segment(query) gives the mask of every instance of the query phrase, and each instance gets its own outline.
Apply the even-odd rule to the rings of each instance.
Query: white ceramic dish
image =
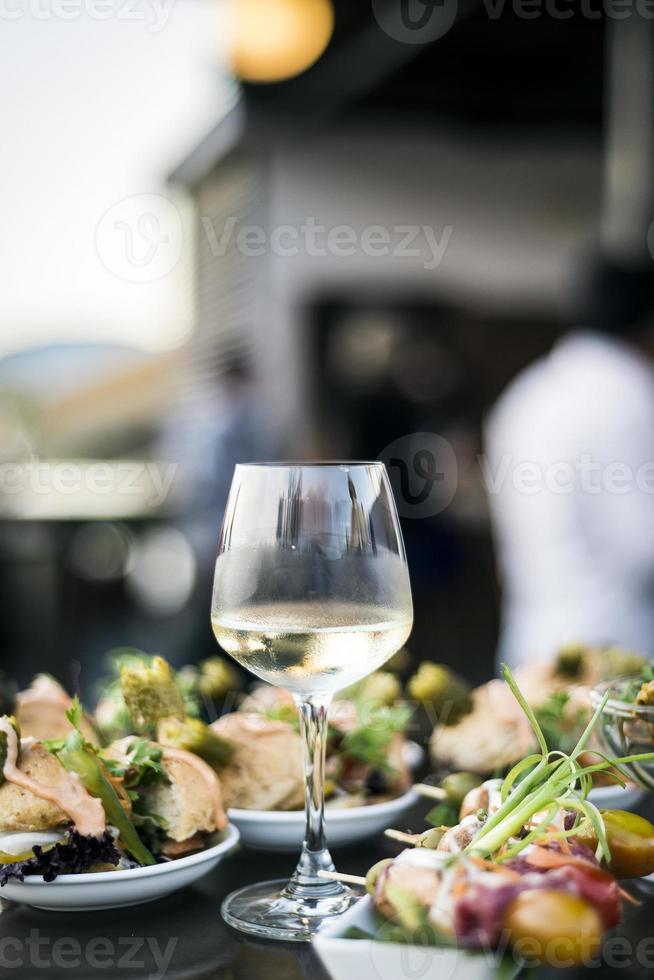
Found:
[[[330,847],[346,846],[371,837],[389,827],[396,826],[403,813],[418,801],[418,794],[411,789],[404,794],[392,800],[376,804],[346,808],[326,808],[325,817],[328,843]],[[304,811],[263,811],[230,808],[228,812],[230,820],[239,830],[243,844],[253,849],[271,851],[296,851],[301,847],[305,828]]]
[[[321,929],[313,941],[316,950],[333,980],[416,980],[491,980],[495,975],[495,964],[492,956],[483,954],[469,955],[457,950],[368,940],[346,938],[347,931],[354,927],[374,935],[378,929],[370,898],[364,897],[333,923]]]
[[[633,810],[642,802],[646,792],[641,786],[630,785],[625,788],[616,784],[599,787],[592,789],[589,795],[589,800],[598,807],[607,809]]]
[[[203,851],[167,863],[116,872],[62,875],[52,882],[45,882],[41,876],[28,877],[22,882],[11,880],[0,889],[0,898],[51,911],[84,911],[115,908],[145,903],[167,895],[192,883],[214,868],[238,843],[240,833],[231,823],[224,835],[215,835],[218,842]]]

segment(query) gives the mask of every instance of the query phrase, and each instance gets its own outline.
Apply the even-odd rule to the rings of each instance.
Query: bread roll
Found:
[[[0,831],[45,831],[71,823],[71,818],[61,809],[52,803],[37,796],[29,790],[18,786],[5,780],[0,787]],[[36,781],[47,787],[54,787],[60,779],[61,765],[53,755],[41,744],[37,743],[22,750],[19,761],[19,768]]]
[[[225,715],[210,726],[219,734],[232,742],[235,750],[229,762],[220,772],[225,807],[266,810],[289,810],[302,808],[304,801],[304,780],[302,764],[302,748],[300,736],[290,724],[282,721],[272,721],[259,714],[240,711]]]

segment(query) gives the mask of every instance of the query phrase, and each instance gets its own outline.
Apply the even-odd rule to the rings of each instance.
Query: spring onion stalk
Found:
[[[511,847],[504,851],[502,855],[502,860],[507,860],[516,856],[539,837],[543,831],[549,827],[556,816],[559,808],[557,802],[550,808],[545,815],[526,836]]]
[[[514,843],[507,853],[519,853],[527,844],[548,833],[548,829],[560,810],[575,811],[586,817],[596,831],[598,842],[597,855],[610,861],[610,854],[601,812],[586,799],[592,787],[591,773],[615,770],[621,775],[610,773],[618,783],[624,775],[620,767],[629,763],[654,760],[654,752],[611,759],[599,753],[595,753],[602,761],[583,766],[578,759],[585,750],[609,697],[609,691],[605,694],[581,735],[571,753],[550,752],[535,715],[520,690],[508,666],[503,665],[503,676],[528,719],[541,750],[518,763],[509,773],[503,783],[500,807],[483,825],[465,850],[489,856],[494,854],[510,842]],[[534,817],[546,812],[546,818],[541,820],[517,846],[513,839],[519,836]]]

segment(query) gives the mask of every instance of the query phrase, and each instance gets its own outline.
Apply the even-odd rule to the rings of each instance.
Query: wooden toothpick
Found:
[[[359,885],[365,887],[366,883],[366,878],[362,876],[347,874],[334,871],[320,870],[318,873],[318,877],[341,882]]]
[[[420,834],[411,834],[390,828],[384,831],[385,835],[391,839],[415,846],[418,842],[421,836]]]
[[[444,789],[423,783],[414,784],[414,789],[419,795],[436,800],[443,801],[447,795]]]

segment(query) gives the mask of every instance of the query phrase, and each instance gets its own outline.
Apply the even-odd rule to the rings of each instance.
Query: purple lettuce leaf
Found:
[[[111,833],[106,830],[101,837],[81,835],[75,830],[71,830],[62,841],[45,850],[40,845],[34,845],[32,849],[34,856],[23,860],[0,865],[0,887],[6,884],[11,877],[23,882],[25,876],[42,875],[46,882],[54,881],[59,875],[80,873],[86,871],[95,864],[100,863],[118,864],[121,858],[121,854]]]

